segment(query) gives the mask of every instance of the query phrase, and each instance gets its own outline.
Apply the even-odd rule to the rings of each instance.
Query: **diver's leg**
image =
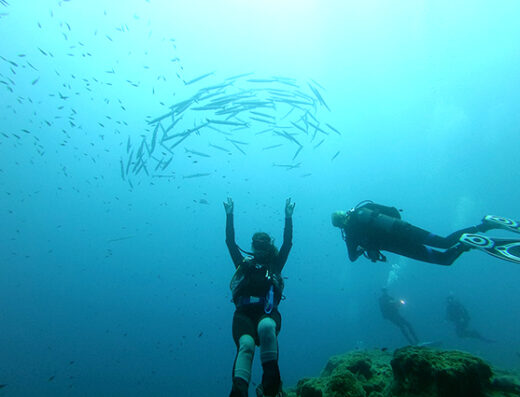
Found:
[[[403,319],[403,323],[404,325],[407,329],[411,339],[412,339],[412,343],[411,344],[415,345],[419,343],[419,340],[411,324],[407,320]]]
[[[414,345],[414,343],[406,328],[402,323],[398,323],[398,326],[401,331],[401,332],[406,339],[410,345]]]
[[[455,328],[456,334],[459,338],[464,338],[466,333],[466,328],[463,327],[457,324],[455,324]]]
[[[265,317],[258,323],[258,335],[260,343],[260,356],[263,369],[262,383],[263,389],[264,396],[275,396],[279,391],[281,384],[281,378],[278,363],[277,324],[273,318],[269,317]]]
[[[470,249],[463,244],[458,244],[445,251],[438,251],[424,245],[413,243],[400,241],[384,245],[381,249],[414,259],[429,263],[437,264],[447,266],[451,265],[462,253]]]
[[[442,237],[403,221],[396,221],[394,224],[394,238],[399,241],[425,245],[433,247],[446,249],[451,247],[458,243],[460,237],[465,233],[469,233],[473,234],[484,231],[481,227],[487,227],[487,225],[480,225],[476,227],[475,226],[462,229],[455,232],[446,237]]]
[[[255,343],[253,337],[250,335],[242,335],[239,340],[239,345],[233,371],[233,385],[230,397],[248,397],[248,388],[251,377],[251,371],[255,347]]]
[[[236,311],[233,318],[232,330],[233,338],[237,347],[237,353],[233,367],[233,385],[230,397],[248,397],[248,392],[249,384],[251,377],[251,371],[255,347],[255,341],[254,337],[256,333],[255,325],[253,321],[247,313]]]
[[[491,340],[484,337],[477,331],[472,329],[466,329],[464,332],[464,337],[468,338],[472,338],[480,340],[486,342],[492,342]]]

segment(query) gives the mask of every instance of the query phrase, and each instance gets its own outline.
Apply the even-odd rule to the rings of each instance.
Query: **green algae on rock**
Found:
[[[379,350],[357,351],[331,357],[319,377],[301,379],[295,388],[287,392],[287,397],[452,397],[511,397],[520,396],[520,380],[512,373],[493,369],[481,359],[468,353],[457,351],[447,351],[421,347],[408,346],[397,350],[393,354]]]
[[[492,371],[490,366],[481,359],[467,353],[459,351],[443,351],[409,346],[395,351],[391,364],[394,376],[393,391],[397,395],[460,397],[476,397],[485,395],[485,391],[489,388]]]

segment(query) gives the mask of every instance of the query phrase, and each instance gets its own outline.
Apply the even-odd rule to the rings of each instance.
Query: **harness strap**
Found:
[[[237,308],[250,305],[263,305],[266,314],[271,314],[272,310],[277,308],[278,306],[274,300],[273,292],[271,288],[266,297],[248,296],[241,296],[237,298],[235,304]]]

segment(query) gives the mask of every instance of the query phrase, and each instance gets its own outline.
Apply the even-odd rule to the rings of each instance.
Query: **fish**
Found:
[[[0,56],[0,58],[9,63],[15,67],[19,67],[17,66],[19,65],[14,62],[5,58],[6,57]]]
[[[255,133],[255,135],[259,135],[263,134],[267,132],[273,131],[273,128],[267,128],[269,129],[265,129]]]
[[[280,147],[280,146],[284,146],[281,144],[275,144],[277,145],[273,145],[262,148],[262,150],[268,150]]]
[[[314,124],[309,121],[308,124],[309,125],[314,128],[318,131],[319,131],[325,134],[325,135],[329,135],[329,133],[325,131],[318,126]]]
[[[322,139],[318,144],[314,146],[314,149],[318,148],[324,141],[326,139]]]
[[[193,150],[192,150],[185,148],[185,153],[188,153],[196,155],[203,157],[211,157],[210,155],[200,152]]]
[[[302,146],[296,138],[295,138],[290,134],[284,131],[282,131],[282,136],[286,137],[286,138],[295,143],[299,146],[301,147]]]
[[[214,72],[210,72],[193,79],[187,82],[185,80],[184,83],[185,85],[189,85],[199,81],[205,78],[214,74]]]
[[[303,148],[303,146],[300,146],[295,153],[292,159],[293,162]]]
[[[169,131],[181,120],[182,120],[183,116],[180,117],[172,121],[172,123],[164,132],[162,140],[164,140],[164,139]]]
[[[171,174],[171,175],[154,174],[156,175],[153,175],[153,177],[162,178],[175,178],[175,175]]]
[[[238,126],[248,126],[248,124],[242,122],[242,123],[230,121],[223,120],[207,119],[206,119],[208,123],[225,125]]]
[[[248,145],[248,143],[246,142],[240,141],[233,139],[227,138],[225,139],[233,143],[244,145]]]
[[[308,85],[313,92],[316,97],[320,103],[321,104],[324,106],[330,111],[330,109],[323,99],[318,90],[309,83],[308,84]]]
[[[276,82],[276,80],[274,79],[248,79],[247,82],[258,83],[267,83]]]
[[[164,171],[169,165],[172,162],[173,158],[172,156],[163,166],[162,170]]]
[[[302,127],[295,123],[291,121],[291,123],[292,125],[306,134],[308,134],[308,132]]]
[[[340,151],[337,151],[335,155],[331,158],[331,162],[332,161],[340,154]]]
[[[7,384],[0,384],[0,389],[4,388],[9,385]]]
[[[325,89],[324,87],[313,79],[311,79],[313,83],[320,87],[320,88]]]
[[[326,123],[326,124],[328,127],[339,135],[341,135],[341,132],[339,131],[335,128],[330,125],[331,124]]]
[[[233,145],[243,154],[246,155],[246,152],[241,149],[239,145],[232,140],[230,140]]]
[[[254,98],[254,94],[253,96],[251,90],[243,92],[231,94],[229,95],[219,97],[212,100],[210,102],[215,105],[220,105],[235,101],[236,100],[243,99]]]
[[[210,124],[209,125],[208,123],[207,128],[209,128],[222,134],[227,135],[232,135],[232,134],[226,131],[223,131],[215,127]]]
[[[192,174],[183,176],[183,179],[195,178],[207,176],[211,175],[211,173],[195,173],[197,174]]]
[[[121,159],[120,159],[120,166],[121,172],[121,176],[124,182],[125,179],[124,170],[123,160]]]
[[[234,80],[240,78],[248,76],[253,74],[253,72],[248,72],[250,73],[245,73],[237,75],[232,76],[225,79],[226,81],[230,80]]]
[[[269,118],[275,120],[276,118],[274,116],[260,112],[252,111],[249,112],[251,113],[261,117]]]
[[[169,148],[170,150],[174,148],[184,141],[190,134],[188,132],[187,134],[175,143]]]
[[[261,122],[272,125],[276,125],[276,123],[272,121],[263,119],[261,118],[251,116],[249,117],[252,121],[253,120]]]
[[[125,174],[128,175],[129,169],[132,162],[132,159],[134,151],[132,149],[132,151],[129,156],[129,159],[128,160]]]
[[[161,159],[157,160],[154,156],[153,158],[157,161],[158,161],[158,163],[155,168],[154,171],[156,171],[160,168],[162,164],[162,160]]]
[[[230,150],[227,149],[223,147],[209,143],[211,144],[208,145],[212,147],[228,153],[230,153]]]
[[[295,168],[299,168],[301,165],[301,163],[293,164],[279,164],[273,163],[272,165],[276,167],[287,168],[285,169],[290,170]]]
[[[162,128],[162,125],[161,123],[158,123],[155,128],[153,132],[152,138],[151,147],[150,151],[153,152],[155,148],[157,139],[157,133],[160,127],[161,128],[163,129],[164,132],[164,128]]]

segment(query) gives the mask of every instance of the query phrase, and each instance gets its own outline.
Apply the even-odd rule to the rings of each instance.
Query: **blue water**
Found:
[[[374,264],[363,258],[350,264],[339,231],[331,226],[330,213],[368,199],[402,208],[404,219],[441,235],[478,223],[486,213],[519,218],[520,80],[520,4],[516,1],[399,1],[252,1],[224,0],[103,2],[12,0],[0,7],[0,109],[0,385],[0,396],[220,396],[229,393],[235,348],[230,332],[233,309],[229,285],[234,269],[224,242],[224,199],[234,198],[237,242],[246,249],[254,231],[268,231],[281,245],[285,198],[294,200],[294,245],[284,271],[287,299],[281,304],[280,365],[285,385],[294,385],[300,378],[318,375],[329,356],[358,348],[397,348],[407,343],[397,328],[382,319],[377,302],[381,286],[388,285],[391,294],[407,301],[401,313],[413,323],[421,341],[441,341],[444,347],[470,351],[503,368],[519,367],[520,336],[518,285],[520,266],[477,252],[466,253],[449,269],[389,255],[389,262]],[[136,169],[135,154],[143,141],[150,145],[155,124],[148,123],[207,86],[222,84],[228,77],[252,72],[224,90],[228,94],[279,84],[247,81],[283,76],[297,86],[283,85],[284,94],[298,89],[313,98],[312,112],[323,129],[328,123],[342,133],[310,134],[288,127],[303,147],[296,157],[297,144],[270,131],[259,135],[261,121],[251,121],[245,129],[220,132],[206,128],[191,134],[170,153],[163,148],[146,152],[147,172]],[[451,292],[467,306],[473,327],[497,343],[459,339],[444,318],[444,299]],[[179,133],[215,116],[191,108],[185,111]],[[261,370],[256,356],[252,382],[260,382]],[[287,113],[281,107],[266,109],[279,120]],[[309,86],[317,88],[330,111],[318,101]],[[185,84],[207,73],[213,73],[193,83]],[[210,155],[189,154],[186,149]]]

